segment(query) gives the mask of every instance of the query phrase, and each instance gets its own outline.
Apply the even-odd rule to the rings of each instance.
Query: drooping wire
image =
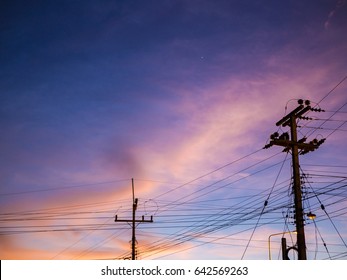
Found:
[[[181,188],[192,183],[201,179],[214,173],[240,161],[257,153],[263,149],[261,148],[244,156],[226,164],[214,170],[200,176],[173,189],[167,191],[153,198],[154,200],[158,198],[168,194]]]
[[[318,105],[332,93],[346,80],[347,80],[347,74],[345,77],[332,88],[320,101],[318,101],[317,105]]]
[[[8,196],[21,195],[31,193],[45,192],[54,191],[59,191],[68,189],[83,188],[91,187],[96,186],[105,185],[113,183],[125,182],[129,179],[119,179],[117,180],[108,181],[91,183],[86,184],[82,184],[67,186],[62,186],[44,189],[40,189],[23,191],[7,193],[0,193],[0,196]]]
[[[328,138],[337,131],[341,131],[340,128],[347,123],[347,121],[345,121],[342,123],[337,127],[329,134],[328,135],[327,137],[326,135],[326,140]]]
[[[192,196],[206,189],[216,185],[218,183],[220,183],[245,171],[270,159],[271,159],[281,153],[282,152],[280,152],[249,166],[230,175],[226,177],[212,183],[188,195],[186,195],[181,198],[177,199],[174,201],[169,203],[165,206],[165,210],[161,210],[157,213],[161,213],[170,209],[177,207],[178,205],[186,203],[216,191],[226,187],[237,181],[239,181],[245,179],[246,177],[244,177],[233,182],[214,188],[214,189],[197,196]],[[170,191],[169,192],[173,191],[201,178],[206,176],[214,171],[211,172],[206,174],[195,179],[176,188]],[[242,159],[256,153],[264,149],[261,149],[241,158]],[[247,176],[248,177],[265,170],[269,168],[265,168],[257,172],[251,174]],[[162,194],[153,199],[157,199],[159,197],[163,195],[164,194]],[[183,201],[179,204],[177,204],[178,201]],[[236,162],[240,160],[240,159],[237,160],[233,162]],[[215,170],[219,170],[222,168],[219,168]],[[167,195],[168,192],[163,193]],[[186,198],[191,197],[193,198],[188,199]],[[271,167],[277,165],[276,163],[275,165],[269,167]]]
[[[331,258],[331,256],[326,243],[323,238],[319,230],[315,221],[314,219],[313,222],[315,226],[316,233],[318,233],[320,237],[324,247],[325,247],[325,249],[329,257],[330,260]]]
[[[222,224],[208,225],[210,224],[200,225],[203,229],[202,231],[190,231],[187,235],[184,233],[177,233],[172,241],[164,241],[165,244],[161,243],[162,245],[158,244],[154,246],[162,251],[171,248],[188,241],[192,241],[192,240],[202,236],[203,235],[209,234],[218,230],[243,223],[244,225],[244,221],[252,219],[259,215],[258,213],[254,215],[255,211],[253,210],[249,210],[251,211],[241,215],[248,218],[245,220],[240,220],[241,216],[237,218],[233,219],[236,221],[224,222]],[[146,250],[147,254],[151,251],[155,251],[152,246],[151,249],[147,248]],[[215,221],[215,218],[211,218],[210,221]],[[280,206],[276,208],[281,208],[284,206],[280,205]],[[225,220],[221,217],[221,222]],[[251,217],[247,216],[251,214],[253,215]],[[235,211],[231,211],[230,214],[234,212]],[[246,201],[243,202],[246,203]],[[210,227],[213,226],[213,228]]]
[[[325,119],[319,126],[319,127],[315,129],[310,133],[306,136],[308,137],[312,135],[314,133],[319,129],[321,128],[321,126],[328,122],[331,118],[335,116],[343,107],[347,105],[347,103],[346,101],[343,105],[338,108],[335,112],[331,114],[329,118]],[[336,130],[335,130],[331,133],[328,135],[330,136],[334,133],[346,123],[347,122],[343,122],[342,124],[338,126]]]
[[[277,182],[282,171],[284,165],[287,159],[288,154],[287,152],[285,158],[283,161],[279,171],[272,187],[267,198],[264,203],[262,210],[259,216],[255,226],[252,232],[245,249],[242,255],[241,259],[242,261],[247,251],[254,234],[258,226],[260,220],[264,212],[264,211],[268,204],[270,198],[275,186],[276,186]]]
[[[59,252],[50,259],[54,259],[60,255],[73,247],[89,236],[93,233],[98,229],[107,224],[113,217],[112,217],[110,218],[109,218],[102,224],[97,227],[98,228],[93,229],[90,231],[85,235],[69,246]],[[121,207],[121,205],[118,210],[117,209],[116,214]]]
[[[323,210],[326,215],[330,221],[338,235],[345,246],[347,249],[347,245],[339,231],[336,226],[326,209],[324,205],[317,194],[316,193],[314,189],[311,185],[309,181],[307,181],[307,182],[311,189],[314,195],[318,201],[322,210]],[[300,168],[301,170],[301,167]]]
[[[180,232],[176,232],[170,235],[176,238],[178,236],[184,236],[185,233],[181,231],[184,231],[182,230],[178,231]],[[221,228],[221,226],[218,226],[213,230],[217,229],[217,230]],[[205,232],[205,234],[208,233],[213,232],[209,230]],[[154,246],[156,246],[160,245],[157,243],[160,241],[155,242],[158,244]],[[203,225],[199,224],[201,225],[197,225],[201,227]],[[207,225],[203,227],[204,228],[206,228]],[[254,212],[254,210],[250,211],[253,212]],[[244,179],[243,177],[242,179]],[[187,203],[186,201],[185,203]],[[221,214],[220,212],[219,214]],[[213,220],[215,220],[214,218]],[[186,241],[188,241],[187,239]]]

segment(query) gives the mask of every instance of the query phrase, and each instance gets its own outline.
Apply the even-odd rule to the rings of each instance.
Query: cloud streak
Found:
[[[335,7],[329,14],[327,19],[324,24],[325,29],[328,30],[331,26],[331,24],[335,16],[339,11],[340,9],[346,5],[346,0],[338,0]]]

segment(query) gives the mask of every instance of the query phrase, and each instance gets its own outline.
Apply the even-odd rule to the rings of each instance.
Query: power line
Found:
[[[342,83],[345,83],[343,82],[347,79],[347,75],[331,89],[320,101],[318,101],[317,105],[318,105],[324,100],[330,96]]]
[[[321,208],[327,216],[328,217],[330,221],[343,243],[346,247],[347,249],[347,245],[340,233],[335,224],[332,220],[332,219],[328,213],[324,205],[320,199],[316,194],[314,190],[310,184],[309,181],[308,183],[310,186],[316,198],[320,204]]]
[[[216,169],[198,177],[190,181],[179,186],[175,188],[165,192],[155,197],[154,199],[158,199],[158,198],[168,194],[181,188],[192,183],[201,179],[212,174],[225,168],[240,161],[249,157],[257,153],[263,149],[259,149],[246,155],[233,161],[226,164]]]
[[[270,198],[274,188],[276,185],[283,168],[285,161],[286,163],[288,153],[287,152],[285,159],[284,159],[277,176],[276,177],[275,181],[271,189],[267,198],[264,203],[264,205],[262,209],[261,213],[259,216],[255,226],[252,232],[248,242],[243,253],[241,257],[241,261],[243,259],[246,253],[250,243],[257,228],[261,217],[264,212],[265,209],[268,204],[268,202]]]
[[[24,191],[15,192],[5,193],[0,193],[0,196],[6,196],[21,195],[25,194],[43,192],[56,191],[60,191],[68,189],[81,188],[96,186],[104,185],[114,183],[124,182],[130,179],[118,179],[120,180],[116,180],[101,182],[91,183],[85,184],[81,184],[69,186],[63,186],[51,188],[43,189],[39,189]]]

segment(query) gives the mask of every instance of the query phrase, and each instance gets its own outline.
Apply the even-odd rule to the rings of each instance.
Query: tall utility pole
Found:
[[[295,218],[297,237],[297,242],[298,260],[307,260],[304,226],[304,214],[302,202],[302,195],[300,173],[299,154],[305,154],[318,148],[325,140],[325,139],[318,141],[316,139],[308,143],[306,143],[307,138],[297,139],[297,118],[303,118],[302,115],[311,110],[314,111],[323,111],[319,109],[313,109],[310,105],[310,101],[306,100],[304,106],[304,101],[300,99],[298,102],[299,106],[276,123],[276,126],[290,126],[290,140],[288,132],[280,135],[276,132],[270,136],[272,141],[263,148],[268,148],[274,145],[285,147],[284,151],[287,152],[291,150],[292,156],[293,180],[293,186],[295,210]]]
[[[123,222],[132,223],[132,260],[136,260],[136,236],[135,231],[136,227],[136,223],[152,223],[153,221],[153,217],[152,215],[150,220],[145,220],[143,215],[141,220],[136,220],[136,213],[138,202],[138,198],[135,198],[134,185],[134,179],[132,179],[132,189],[133,197],[132,214],[132,218],[131,220],[125,219],[118,219],[118,217],[116,214],[115,218],[115,222]]]

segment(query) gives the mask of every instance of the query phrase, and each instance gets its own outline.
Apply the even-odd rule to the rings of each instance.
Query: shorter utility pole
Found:
[[[282,260],[288,260],[287,255],[287,247],[286,238],[282,237],[281,239],[282,255]]]
[[[285,241],[284,235],[287,234],[295,233],[296,235],[296,231],[285,231],[287,232],[282,232],[269,235],[268,240],[269,260],[271,260],[272,259],[271,254],[271,237],[275,236],[282,235],[282,257],[285,253],[286,255],[286,245],[287,244],[283,245],[283,238]]]
[[[283,126],[281,127],[290,126],[290,135],[286,132],[281,135],[277,132],[271,135],[271,142],[263,148],[268,148],[274,145],[285,147],[284,152],[288,152],[291,151],[292,155],[293,181],[294,202],[295,208],[295,218],[297,237],[297,242],[298,260],[307,260],[304,226],[304,215],[302,201],[302,195],[300,173],[299,154],[303,155],[316,149],[326,140],[324,139],[319,141],[315,139],[307,144],[306,137],[298,140],[297,135],[297,119],[308,119],[301,116],[310,110],[318,112],[323,111],[320,109],[315,109],[310,106],[310,101],[306,100],[305,103],[301,98],[298,102],[299,106],[276,123],[276,126]]]
[[[150,220],[145,220],[143,215],[142,218],[143,219],[137,220],[136,217],[136,213],[138,202],[138,198],[135,198],[134,191],[134,180],[132,177],[132,186],[133,196],[132,215],[132,219],[118,219],[118,215],[115,216],[115,222],[124,222],[131,223],[132,225],[132,260],[136,260],[136,235],[135,233],[136,223],[152,223],[153,221],[153,217],[152,215]]]

